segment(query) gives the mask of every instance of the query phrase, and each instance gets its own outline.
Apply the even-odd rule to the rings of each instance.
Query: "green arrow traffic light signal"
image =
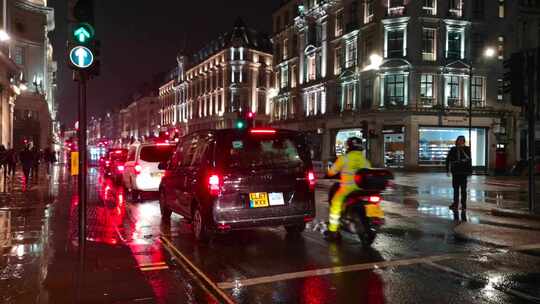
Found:
[[[94,38],[95,32],[93,28],[90,24],[86,23],[80,23],[74,27],[74,29],[72,33],[73,37],[76,42],[85,44],[88,43]]]

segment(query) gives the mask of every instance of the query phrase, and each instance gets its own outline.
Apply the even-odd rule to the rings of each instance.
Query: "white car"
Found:
[[[165,170],[158,170],[159,163],[168,161],[170,157],[175,149],[176,145],[169,143],[145,143],[143,144],[135,144],[129,147],[126,164],[125,162],[122,181],[124,186],[131,194],[133,198],[138,199],[141,192],[155,192],[159,190],[159,186]]]

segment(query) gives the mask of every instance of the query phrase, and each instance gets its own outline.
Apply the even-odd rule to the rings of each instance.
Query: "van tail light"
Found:
[[[138,164],[136,164],[134,168],[136,174],[140,174],[142,171],[142,166]]]
[[[105,163],[108,167],[110,165],[110,161],[107,160]]]
[[[208,185],[210,193],[213,196],[218,196],[220,193],[220,188],[221,180],[220,176],[216,174],[213,174],[209,176],[208,181]]]
[[[118,165],[120,166],[117,166],[118,171],[120,172],[124,172],[125,168],[123,165]]]
[[[307,179],[311,190],[315,189],[316,181],[315,175],[313,171],[309,171],[307,174]]]
[[[375,196],[370,196],[368,200],[369,200],[370,203],[376,203],[374,204],[380,203],[381,199],[381,197],[377,195]]]

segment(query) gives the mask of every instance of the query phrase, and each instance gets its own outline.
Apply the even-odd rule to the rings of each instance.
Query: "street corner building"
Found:
[[[231,128],[241,111],[255,112],[257,123],[268,123],[270,111],[268,93],[272,86],[272,44],[268,37],[247,26],[242,20],[238,19],[231,31],[224,33],[196,53],[189,55],[180,53],[177,58],[177,65],[169,74],[168,80],[161,87],[159,91],[161,106],[161,132],[177,132],[181,134],[203,129]]]
[[[343,153],[345,140],[352,136],[361,137],[366,143],[368,156],[376,166],[417,170],[442,167],[448,150],[459,135],[463,135],[472,142],[473,165],[479,170],[493,170],[498,158],[505,160],[502,165],[508,167],[525,154],[520,108],[513,107],[503,93],[503,61],[515,52],[539,46],[537,31],[526,30],[539,27],[540,3],[502,0],[497,1],[431,0],[412,1],[408,0],[326,0],[284,1],[273,15],[273,33],[274,87],[269,92],[271,123],[276,126],[306,131],[316,159],[324,163]],[[472,121],[471,135],[469,139],[469,116]]]
[[[33,1],[14,0],[3,2],[8,4],[3,10],[3,21],[5,32],[5,41],[0,42],[2,50],[2,59],[13,61],[14,67],[6,71],[10,78],[2,82],[2,96],[8,98],[12,113],[8,114],[10,108],[2,101],[2,144],[19,149],[26,143],[31,142],[39,148],[45,148],[53,143],[53,131],[56,109],[54,96],[56,88],[55,80],[57,68],[56,63],[53,59],[53,49],[49,39],[49,33],[55,29],[54,10],[47,6],[47,1],[31,0]],[[11,94],[12,90],[16,95],[8,97],[4,94]],[[11,131],[5,126],[12,126]],[[14,124],[8,123],[11,118]]]

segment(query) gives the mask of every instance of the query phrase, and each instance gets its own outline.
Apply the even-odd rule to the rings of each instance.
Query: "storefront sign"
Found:
[[[76,176],[79,175],[79,152],[71,152],[71,174],[72,176]]]

